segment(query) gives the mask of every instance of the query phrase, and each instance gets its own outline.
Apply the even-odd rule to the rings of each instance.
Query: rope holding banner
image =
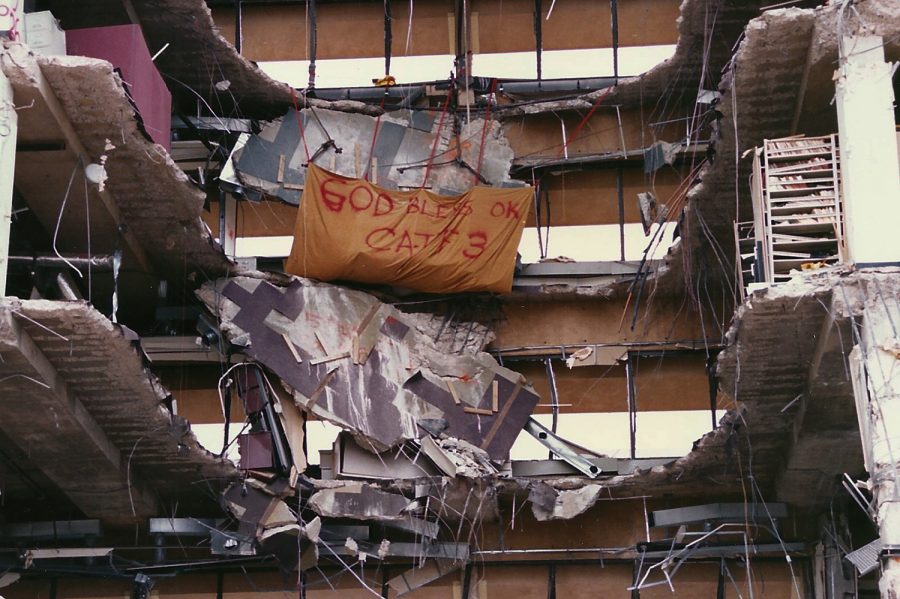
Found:
[[[428,178],[440,139],[440,135],[442,131],[445,118],[449,104],[453,91],[453,86],[451,85],[444,103],[439,121],[438,127],[435,133],[435,138],[426,168],[422,185],[423,189],[427,184]]]
[[[376,119],[374,130],[373,138],[371,143],[369,156],[363,178],[368,182],[372,163],[375,156],[375,148],[380,126],[380,122],[384,111],[385,102],[388,95],[388,89],[385,90],[380,106],[381,111],[378,115]]]
[[[307,164],[309,161],[310,155],[305,137],[305,134],[297,98],[296,91],[292,86],[291,90],[292,98],[299,130],[301,140],[303,144],[306,156]]]
[[[477,184],[481,178],[481,169],[483,158],[487,130],[491,119],[491,109],[494,92],[496,87],[497,79],[495,78],[492,80],[488,95],[488,103],[481,136],[480,146],[478,159],[473,180],[473,185],[477,185]]]

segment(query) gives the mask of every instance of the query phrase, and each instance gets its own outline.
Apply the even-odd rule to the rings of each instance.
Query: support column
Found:
[[[883,556],[883,571],[880,583],[881,597],[895,599],[900,596],[900,378],[900,339],[897,334],[900,323],[900,305],[897,301],[898,287],[897,274],[875,274],[872,281],[860,281],[859,296],[864,305],[862,323],[854,326],[855,346],[850,354],[850,364],[865,459],[876,508],[876,520],[885,552]]]
[[[17,132],[17,115],[14,102],[12,86],[5,75],[0,70],[0,297],[5,296],[8,267],[9,247],[11,225]]]
[[[850,262],[862,267],[883,264],[900,264],[900,244],[885,242],[896,238],[896,225],[900,220],[900,172],[893,106],[892,67],[884,61],[883,39],[877,36],[851,36],[841,39],[840,63],[836,85],[836,100],[839,130],[840,159],[844,206],[846,241]]]

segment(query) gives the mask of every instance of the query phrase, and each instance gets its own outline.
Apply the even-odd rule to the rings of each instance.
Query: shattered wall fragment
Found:
[[[416,503],[399,494],[385,492],[368,484],[358,483],[335,488],[318,490],[310,498],[306,505],[322,517],[341,518],[350,518],[366,520],[403,520]]]
[[[478,143],[458,141],[447,122],[439,132],[433,113],[425,111],[398,111],[379,118],[321,109],[304,109],[298,113],[293,110],[267,125],[259,134],[251,136],[243,147],[237,149],[230,158],[240,185],[297,206],[305,183],[306,167],[310,162],[347,177],[364,178],[390,189],[429,187],[438,193],[453,194],[464,192],[476,184],[521,187],[521,182],[511,180],[509,173],[513,154],[497,122],[492,122],[482,148]],[[484,121],[479,119],[468,124],[469,136],[481,131]]]
[[[462,355],[441,353],[403,314],[366,293],[296,278],[285,288],[257,278],[239,277],[203,287],[201,299],[221,317],[223,330],[233,344],[244,347],[247,354],[274,372],[292,391],[297,402],[304,409],[355,433],[366,444],[381,450],[421,436],[428,430],[464,440],[486,451],[493,460],[503,460],[539,399],[521,375],[498,365],[488,354]],[[375,338],[367,345],[359,329],[371,312],[380,318]]]
[[[583,513],[595,504],[604,486],[595,484],[585,486],[578,489],[566,490],[557,490],[542,482],[536,482],[532,486],[529,496],[533,514],[538,521],[573,518]]]

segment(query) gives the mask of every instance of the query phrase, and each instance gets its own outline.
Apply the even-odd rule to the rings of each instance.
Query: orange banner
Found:
[[[505,294],[511,290],[516,253],[533,195],[532,188],[498,188],[476,187],[459,196],[440,196],[427,190],[397,191],[384,189],[362,180],[343,177],[310,164],[296,222],[292,251],[286,263],[286,272],[323,281],[342,280],[396,285],[427,292],[489,291]]]

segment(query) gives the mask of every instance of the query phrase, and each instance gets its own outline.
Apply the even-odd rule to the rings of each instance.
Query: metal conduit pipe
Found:
[[[65,259],[55,256],[9,256],[8,261],[11,266],[26,267],[34,266],[39,268],[58,269],[67,269],[72,265],[81,268],[89,268],[103,270],[111,270],[113,266],[113,256],[106,255],[87,257],[66,257]]]

